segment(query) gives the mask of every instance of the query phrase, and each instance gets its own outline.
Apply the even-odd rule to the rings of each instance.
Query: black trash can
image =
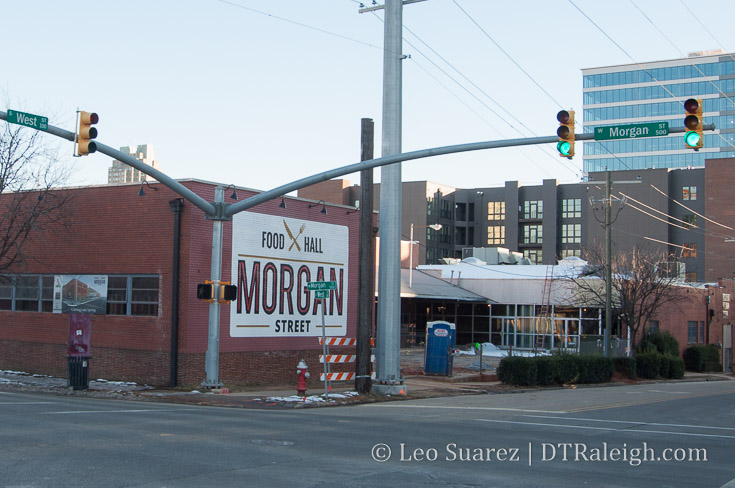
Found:
[[[75,390],[79,390],[88,389],[89,385],[89,365],[90,357],[86,356],[68,356],[68,364],[67,362],[68,376],[67,386],[71,386]]]

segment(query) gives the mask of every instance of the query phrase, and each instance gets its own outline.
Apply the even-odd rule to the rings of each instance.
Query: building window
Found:
[[[498,221],[505,220],[505,202],[488,202],[488,221]]]
[[[53,276],[33,275],[4,275],[0,277],[0,310],[39,312],[53,312]]]
[[[695,321],[689,321],[687,322],[688,328],[688,343],[691,344],[696,344],[697,342],[698,328],[698,323]]]
[[[526,219],[543,219],[543,201],[524,201],[523,218]]]
[[[693,201],[697,200],[697,187],[695,186],[685,186],[682,190],[682,196],[683,200],[687,201],[689,200]]]
[[[699,343],[704,344],[705,342],[705,336],[704,338],[705,332],[705,326],[704,322],[700,322],[699,331]]]
[[[442,243],[446,243],[451,244],[452,240],[452,234],[451,232],[452,230],[450,226],[445,225],[440,229],[439,234],[439,241]]]
[[[159,276],[132,275],[134,276],[109,276],[108,281],[106,313],[110,315],[126,315],[157,316],[159,308]],[[52,313],[54,304],[54,275],[0,275],[0,310],[17,311],[44,312]]]
[[[427,216],[431,216],[432,215],[434,199],[430,196],[426,198],[427,204]]]
[[[466,203],[456,203],[455,206],[455,220],[460,221],[466,221],[467,219],[467,207]]]
[[[581,224],[562,224],[562,243],[581,243]]]
[[[12,310],[12,280],[10,276],[0,275],[0,310]]]
[[[444,219],[452,219],[452,202],[448,200],[442,199],[440,203],[440,217]]]
[[[686,272],[685,275],[685,281],[688,282],[697,282],[697,273],[695,272]]]
[[[575,256],[577,257],[581,257],[581,249],[562,249],[561,251],[561,255],[562,259]]]
[[[488,232],[487,245],[501,245],[505,244],[505,226],[488,226]]]
[[[108,276],[108,292],[107,315],[158,316],[158,310],[159,280],[158,276],[137,276]]]
[[[564,219],[573,218],[581,218],[581,199],[562,199],[562,213],[561,217]]]
[[[542,244],[542,225],[538,224],[539,225],[534,224],[530,225],[523,225],[523,244]]]
[[[694,214],[685,214],[682,219],[684,223],[684,227],[688,229],[698,228],[697,227],[697,216]]]
[[[458,245],[466,245],[467,243],[467,239],[466,235],[467,228],[465,227],[456,227],[455,230],[455,244]]]
[[[527,249],[523,251],[524,257],[529,259],[533,264],[542,264],[542,250],[538,249]]]
[[[655,334],[659,332],[659,321],[657,320],[651,320],[649,324],[648,331],[651,334]]]
[[[697,256],[697,248],[696,244],[692,243],[688,244],[683,244],[682,249],[682,257],[685,258],[696,258]]]

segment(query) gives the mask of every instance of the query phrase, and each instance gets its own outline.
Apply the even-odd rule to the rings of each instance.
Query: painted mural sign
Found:
[[[345,336],[347,324],[349,234],[346,226],[246,212],[233,215],[232,250],[232,282],[238,286],[238,298],[231,303],[230,333],[232,337],[305,337],[322,335],[321,313],[324,309],[326,336]],[[307,283],[317,281],[336,281],[336,289],[330,290],[328,299],[317,299],[315,291],[307,289]]]
[[[107,275],[55,275],[54,281],[53,313],[72,313],[96,315],[106,315],[107,301]]]

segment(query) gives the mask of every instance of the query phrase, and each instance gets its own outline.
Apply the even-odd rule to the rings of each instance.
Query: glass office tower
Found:
[[[670,128],[683,127],[684,112],[683,103],[688,98],[703,99],[703,118],[705,124],[714,123],[717,131],[704,133],[704,147],[697,151],[685,148],[682,132],[664,137],[653,137],[607,141],[587,141],[583,143],[583,169],[586,174],[596,171],[633,170],[651,168],[671,168],[702,167],[706,158],[735,157],[735,54],[719,52],[692,53],[683,59],[583,69],[583,133],[592,133],[595,127],[667,121]]]

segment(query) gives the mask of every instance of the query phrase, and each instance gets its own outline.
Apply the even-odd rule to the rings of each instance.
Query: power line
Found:
[[[282,17],[249,7],[227,0],[214,0],[221,3],[235,7],[255,13],[284,22],[289,23],[304,28],[325,34],[376,49],[383,50],[383,48],[360,40],[313,26],[286,18]]]
[[[661,190],[656,187],[652,184],[649,185],[655,190],[669,199],[673,202],[696,215],[703,218],[707,221],[719,226],[725,228],[729,230],[735,230],[731,227],[725,225],[715,221],[707,217],[684,205],[676,200],[672,198]]]
[[[511,56],[485,31],[465,9],[461,7],[457,1],[453,0],[454,3],[483,34],[517,67],[545,94],[560,108],[564,107],[546,90]]]

